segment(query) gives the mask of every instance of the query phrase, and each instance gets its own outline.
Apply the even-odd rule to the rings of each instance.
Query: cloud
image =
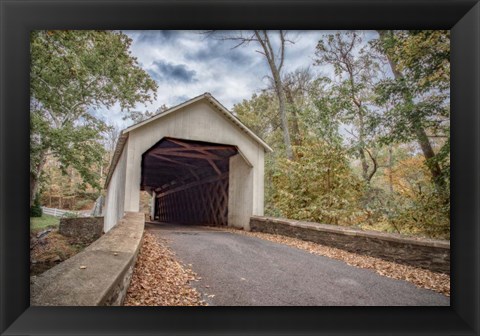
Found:
[[[153,62],[153,69],[148,70],[149,73],[155,81],[161,82],[172,81],[178,83],[193,83],[197,81],[196,75],[196,71],[189,69],[186,64],[174,64],[167,61],[161,60],[157,60]]]
[[[134,36],[134,40],[138,43],[155,43],[175,40],[179,34],[179,31],[163,30],[149,30],[147,31],[131,31],[130,34]]]
[[[133,56],[137,58],[141,67],[147,71],[158,84],[157,99],[151,103],[139,103],[133,110],[146,111],[154,111],[163,104],[170,107],[176,105],[205,92],[209,92],[219,100],[227,109],[232,109],[235,104],[251,97],[253,93],[257,93],[269,85],[267,76],[271,76],[268,64],[264,56],[257,52],[262,48],[255,42],[233,48],[239,42],[228,40],[222,40],[217,36],[211,36],[204,34],[200,31],[123,31],[132,38],[131,51]],[[323,73],[329,74],[331,70],[324,66],[313,66],[315,47],[322,35],[333,31],[292,31],[287,35],[294,43],[286,46],[286,57],[283,71],[288,72],[307,67],[316,75]],[[272,32],[273,49],[278,50],[279,44],[279,39],[276,33]],[[121,113],[110,111],[108,120],[118,120]],[[225,31],[218,34],[239,34],[240,32]],[[118,121],[123,126],[126,121]]]
[[[240,48],[231,49],[234,46],[229,46],[228,42],[211,38],[203,40],[205,43],[194,50],[188,50],[185,55],[185,59],[194,62],[202,62],[213,63],[213,62],[240,66],[244,66],[249,64],[255,56],[253,53],[246,53],[244,49]]]

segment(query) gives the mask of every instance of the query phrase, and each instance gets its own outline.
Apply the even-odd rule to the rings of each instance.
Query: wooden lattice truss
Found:
[[[238,152],[235,146],[208,143],[175,139],[171,138],[164,138],[142,155],[142,176],[141,185],[142,189],[154,191],[156,195],[155,208],[155,218],[162,221],[181,223],[209,224],[218,226],[227,225],[228,215],[228,192],[229,170],[229,158]]]

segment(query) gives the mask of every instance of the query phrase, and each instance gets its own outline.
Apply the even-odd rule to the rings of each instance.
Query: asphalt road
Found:
[[[169,246],[176,254],[180,261],[187,265],[202,278],[192,285],[201,293],[205,301],[214,306],[447,306],[451,303],[448,297],[432,291],[418,288],[408,282],[387,278],[370,270],[357,268],[340,261],[312,254],[289,246],[260,239],[204,227],[197,227],[168,224],[147,224],[147,230],[167,240]]]

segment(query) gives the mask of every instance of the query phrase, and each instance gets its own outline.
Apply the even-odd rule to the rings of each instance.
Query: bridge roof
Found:
[[[121,133],[117,142],[114,154],[112,158],[111,162],[105,183],[105,188],[108,186],[109,182],[122,153],[124,146],[128,139],[129,132],[142,127],[149,123],[175,112],[178,111],[187,106],[202,100],[206,101],[215,110],[221,113],[237,127],[243,131],[244,133],[262,146],[266,152],[273,152],[273,149],[247,127],[234,115],[209,93],[207,92],[166,110],[151,117],[126,128]]]

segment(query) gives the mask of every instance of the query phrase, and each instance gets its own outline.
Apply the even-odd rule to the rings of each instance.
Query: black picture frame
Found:
[[[385,1],[378,0],[298,1],[192,1],[188,0],[166,1],[140,1],[0,0],[1,41],[0,188],[0,235],[1,239],[0,312],[0,332],[4,335],[132,335],[157,334],[178,335],[249,334],[297,335],[318,334],[479,335],[480,280],[479,275],[479,226],[480,54],[480,4],[475,0]],[[451,29],[452,44],[451,63],[452,82],[451,95],[452,113],[451,142],[452,294],[450,307],[317,307],[313,308],[211,307],[202,308],[146,307],[29,307],[29,237],[28,233],[29,143],[29,31],[36,29],[247,29],[252,27],[274,29]]]

